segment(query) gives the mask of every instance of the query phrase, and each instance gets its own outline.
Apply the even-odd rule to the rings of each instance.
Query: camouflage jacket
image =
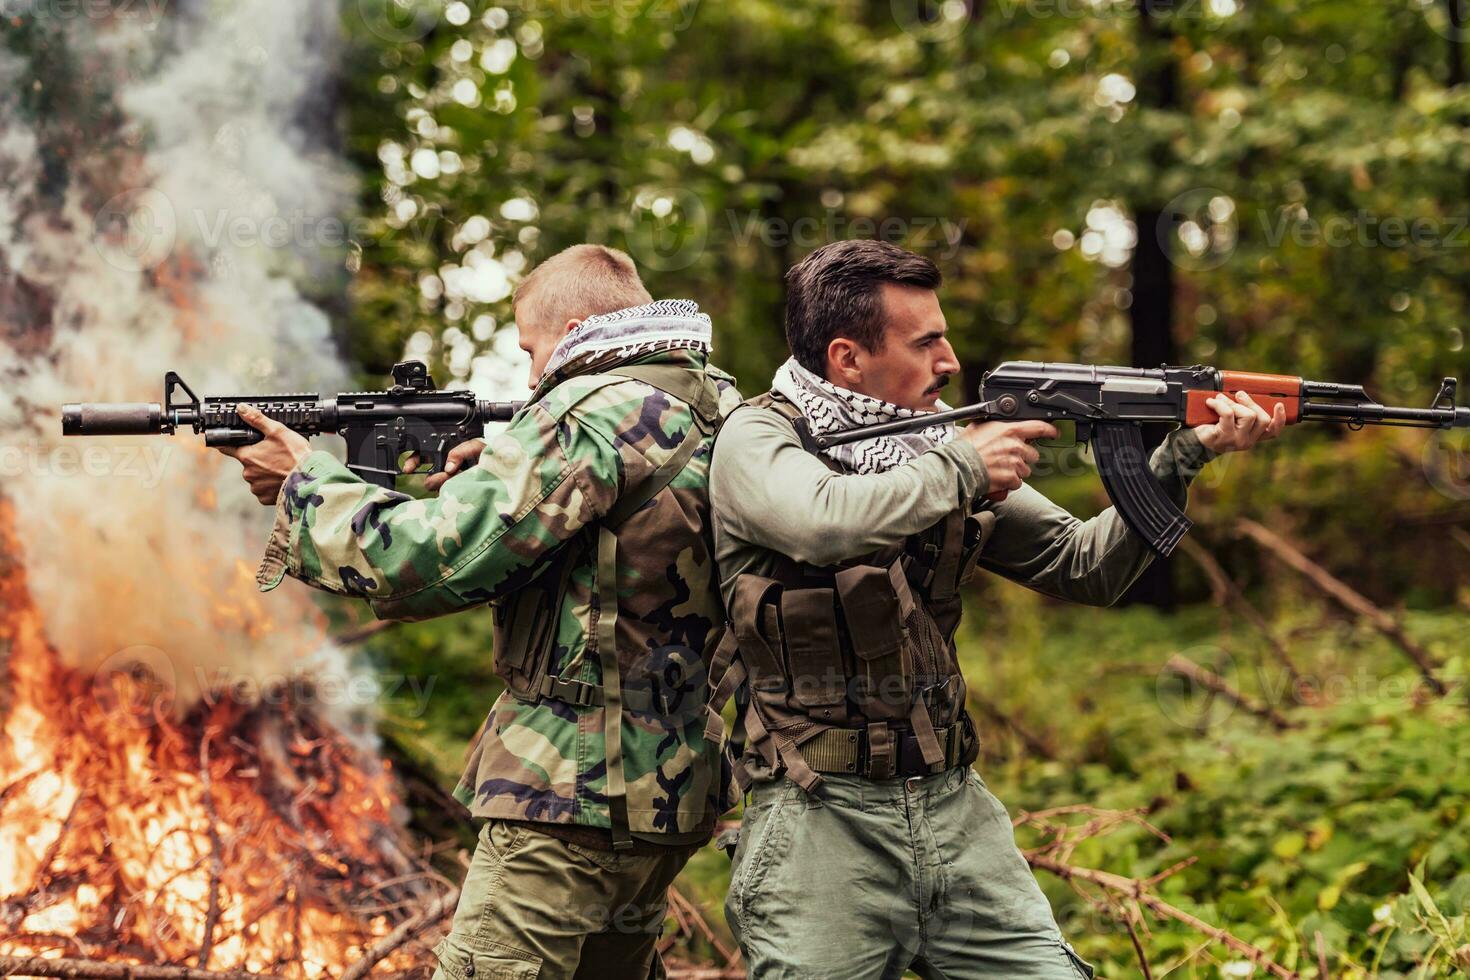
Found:
[[[641,381],[598,373],[623,364],[676,364],[693,369],[707,366],[705,355],[681,349],[621,359],[610,354],[556,373],[538,388],[527,408],[489,442],[477,465],[446,482],[437,497],[420,499],[365,483],[327,452],[313,452],[288,476],[278,500],[275,525],[257,580],[263,592],[275,587],[286,573],[324,591],[365,598],[380,619],[418,620],[496,602],[523,588],[548,588],[549,570],[566,572],[569,582],[556,621],[550,668],[555,674],[599,685],[600,669],[595,649],[596,526],[623,493],[633,493],[676,449],[694,421],[688,405]],[[692,650],[697,664],[709,637],[725,623],[710,535],[707,483],[712,435],[671,483],[617,529],[618,651],[624,674],[658,675],[672,650]],[[602,707],[545,699],[522,702],[506,691],[490,710],[454,795],[479,816],[609,828]],[[728,766],[719,746],[704,739],[703,692],[706,678],[701,672],[679,680],[700,710],[655,714],[624,709],[622,738],[629,827],[636,836],[704,833],[728,801]],[[730,375],[708,368],[720,391],[720,418],[741,402]]]

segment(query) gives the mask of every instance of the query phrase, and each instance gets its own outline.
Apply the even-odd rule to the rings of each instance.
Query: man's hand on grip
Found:
[[[973,446],[984,462],[989,479],[989,490],[985,499],[1003,501],[1010,492],[1019,488],[1025,479],[1031,475],[1031,467],[1039,458],[1040,452],[1029,443],[1036,440],[1058,438],[1059,433],[1052,424],[1037,419],[1019,422],[987,422],[966,426],[959,430],[959,435]]]

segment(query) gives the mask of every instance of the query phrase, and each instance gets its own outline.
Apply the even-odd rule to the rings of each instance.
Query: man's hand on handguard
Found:
[[[482,439],[472,439],[453,447],[447,454],[444,470],[430,475],[425,479],[424,486],[426,490],[437,494],[443,484],[458,473],[475,465],[486,447],[486,441]],[[410,474],[416,470],[420,458],[415,454],[408,457],[403,463],[403,473]]]
[[[241,403],[237,408],[238,417],[265,435],[262,440],[252,445],[235,447],[220,447],[220,452],[237,460],[242,464],[243,475],[253,494],[263,505],[274,506],[286,478],[311,451],[310,444],[306,438],[288,427],[266,416],[253,406]]]
[[[989,492],[985,498],[996,502],[1004,500],[1011,491],[1018,489],[1031,473],[1031,464],[1037,461],[1040,454],[1030,443],[1035,440],[1059,438],[1057,429],[1049,423],[1037,419],[1020,422],[989,422],[969,425],[959,429],[959,435],[974,447],[984,462],[989,479]]]
[[[1220,416],[1219,421],[1195,427],[1195,431],[1205,448],[1220,453],[1248,450],[1260,442],[1276,438],[1286,426],[1286,413],[1284,407],[1278,403],[1274,415],[1268,413],[1246,391],[1240,391],[1233,400],[1224,392],[1211,397],[1206,403]]]

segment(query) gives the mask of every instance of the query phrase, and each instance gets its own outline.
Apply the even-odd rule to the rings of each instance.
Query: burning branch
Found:
[[[182,967],[110,963],[87,959],[26,957],[7,957],[0,957],[0,976],[64,978],[80,978],[84,980],[286,980],[286,978],[268,974],[255,974],[243,971],[218,972]]]
[[[417,915],[405,921],[367,950],[363,958],[350,966],[339,976],[337,980],[358,980],[368,974],[376,964],[414,938],[424,929],[436,924],[453,913],[459,899],[459,889],[454,889],[442,895]]]

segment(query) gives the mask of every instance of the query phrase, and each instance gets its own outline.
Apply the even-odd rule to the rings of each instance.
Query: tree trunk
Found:
[[[1133,298],[1130,313],[1132,331],[1131,360],[1134,366],[1153,368],[1177,361],[1173,323],[1175,286],[1174,267],[1169,256],[1170,241],[1160,233],[1161,201],[1138,202],[1134,209],[1138,241],[1132,258]],[[1142,61],[1138,89],[1141,106],[1156,110],[1177,110],[1179,98],[1178,66],[1171,50],[1173,30],[1154,10],[1158,0],[1137,0]],[[1157,558],[1120,600],[1120,605],[1143,603],[1171,611],[1176,601],[1172,568],[1168,559]],[[1147,449],[1151,452],[1167,435],[1168,426],[1146,425],[1143,433]],[[1171,155],[1166,144],[1159,144],[1153,154],[1156,169],[1166,168]]]

